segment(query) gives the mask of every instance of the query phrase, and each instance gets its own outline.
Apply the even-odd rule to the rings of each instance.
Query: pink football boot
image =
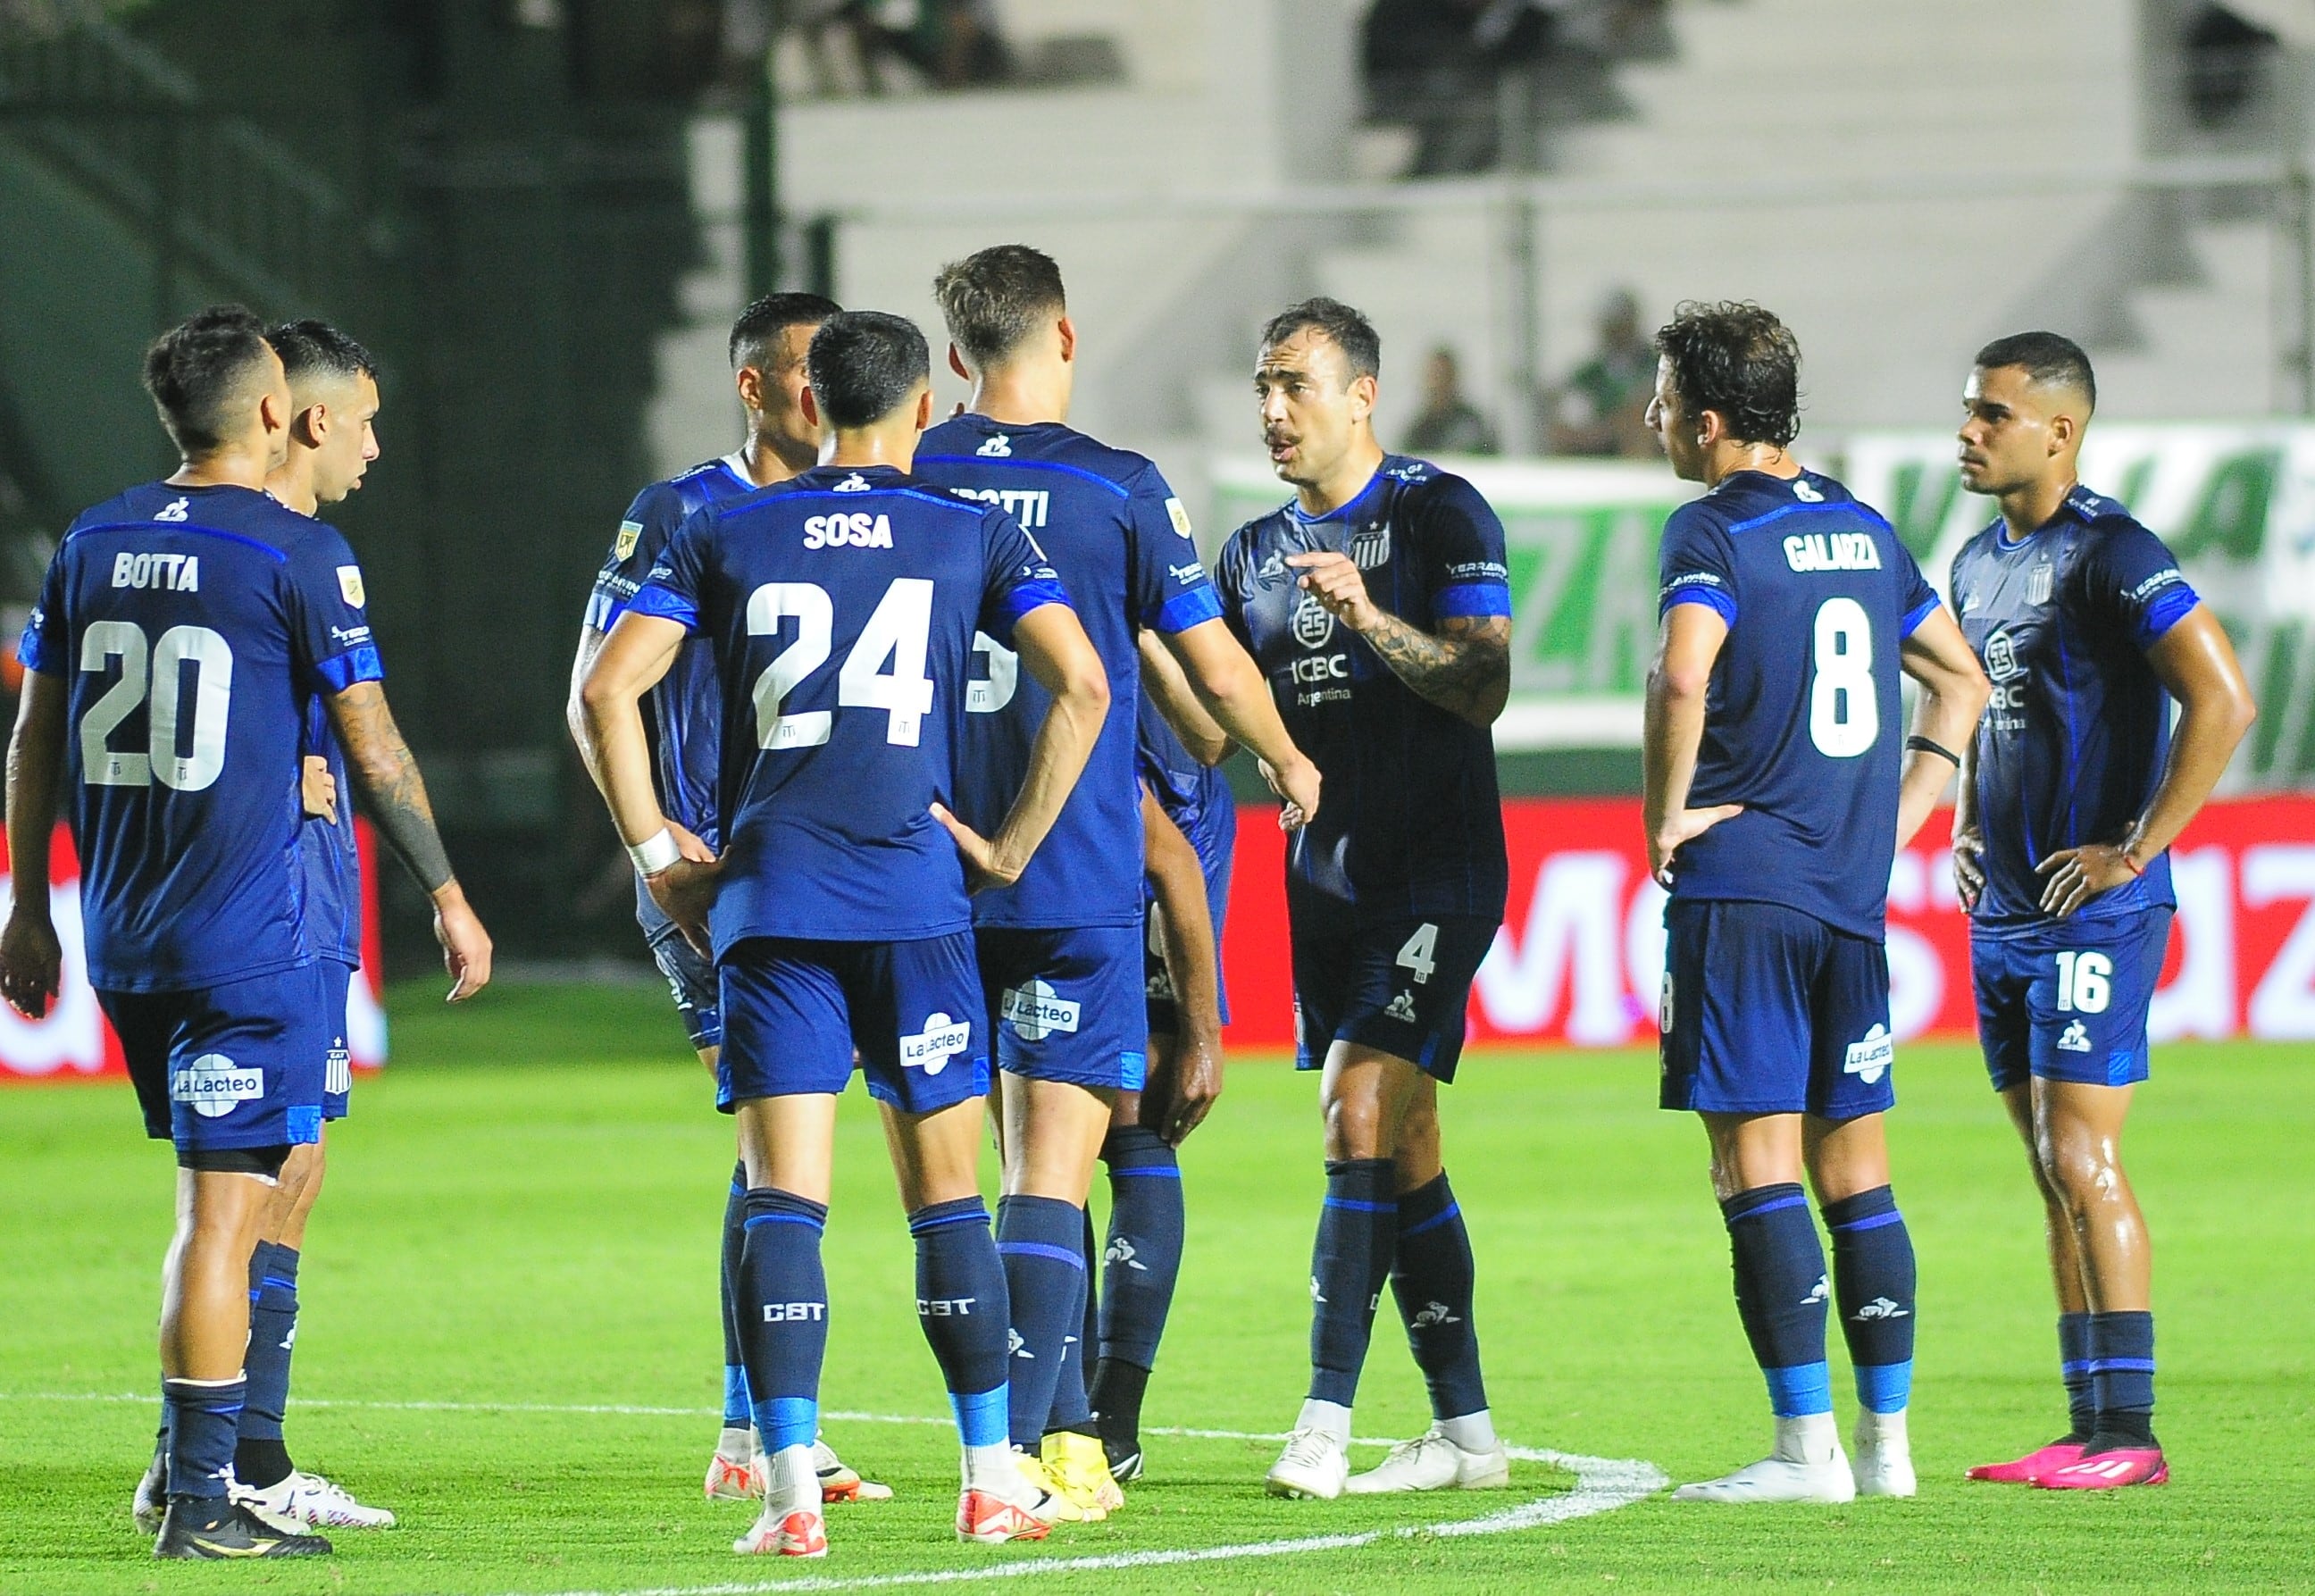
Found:
[[[2167,1483],[2169,1476],[2164,1456],[2159,1446],[2115,1448],[2085,1456],[2072,1464],[2038,1476],[2032,1483],[2039,1488],[2073,1490],[2103,1490],[2135,1485],[2158,1485]]]
[[[1972,1480],[1999,1483],[2037,1484],[2042,1475],[2070,1466],[2080,1459],[2083,1442],[2069,1440],[2053,1441],[2012,1461],[1970,1467],[1965,1476]]]

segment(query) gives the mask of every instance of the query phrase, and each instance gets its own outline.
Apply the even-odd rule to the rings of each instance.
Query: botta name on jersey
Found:
[[[1797,572],[1882,570],[1883,563],[1874,536],[1867,532],[1800,533],[1784,538],[1783,548],[1789,568]]]
[[[200,590],[200,563],[197,555],[169,553],[141,553],[124,551],[116,555],[111,583],[114,589],[159,590],[191,592]]]

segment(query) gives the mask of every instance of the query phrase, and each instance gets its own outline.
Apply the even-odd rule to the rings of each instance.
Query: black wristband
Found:
[[[1949,749],[1925,736],[1914,735],[1907,738],[1905,747],[1910,751],[1919,751],[1941,757],[1949,761],[1957,768],[1961,762],[1960,757]]]

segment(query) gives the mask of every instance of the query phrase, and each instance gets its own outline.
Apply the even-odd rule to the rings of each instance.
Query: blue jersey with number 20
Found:
[[[629,607],[634,613],[678,620],[713,642],[724,712],[717,810],[724,824],[721,889],[710,923],[718,956],[749,936],[887,943],[950,935],[971,925],[962,866],[952,838],[928,811],[936,801],[954,809],[953,767],[978,630],[1010,647],[1016,620],[1041,605],[1069,602],[1058,577],[1018,523],[998,508],[958,499],[888,467],[820,467],[752,495],[708,505],[687,519]]]

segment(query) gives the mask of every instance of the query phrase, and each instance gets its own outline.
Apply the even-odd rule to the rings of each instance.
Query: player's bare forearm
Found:
[[[1105,669],[1073,611],[1067,605],[1049,604],[1031,611],[1015,625],[1020,660],[1052,699],[1034,740],[1022,787],[1001,825],[980,847],[979,857],[966,839],[970,834],[943,811],[936,813],[968,849],[968,863],[977,873],[1001,885],[1017,880],[1051,829],[1088,758],[1111,705]]]
[[[1166,638],[1166,646],[1181,664],[1184,679],[1197,702],[1211,716],[1216,732],[1249,749],[1265,764],[1283,775],[1300,772],[1309,762],[1290,738],[1262,669],[1220,619],[1212,619]]]
[[[600,776],[595,771],[592,749],[587,732],[587,719],[582,696],[582,687],[606,640],[606,634],[590,625],[584,626],[574,655],[565,709],[565,723],[573,742],[590,775],[600,789]]]
[[[1208,767],[1221,763],[1234,746],[1233,740],[1207,709],[1173,652],[1173,641],[1146,629],[1140,638],[1142,687],[1195,760]]]
[[[1901,782],[1896,842],[1902,848],[1918,833],[1960,769],[1961,756],[1991,696],[1991,686],[1951,615],[1940,607],[1923,619],[1901,647],[1901,668],[1920,685],[1911,737],[1934,747],[1910,748]]]
[[[1146,791],[1143,799],[1147,867],[1159,914],[1159,950],[1185,1031],[1210,1037],[1220,1034],[1218,960],[1203,869],[1193,846]]]
[[[1427,633],[1377,607],[1363,625],[1353,624],[1365,642],[1404,684],[1427,701],[1483,729],[1493,725],[1509,699],[1511,622],[1507,616],[1452,616],[1441,618],[1438,634]]]
[[[581,755],[625,843],[632,847],[656,836],[665,822],[652,779],[650,755],[640,709],[643,697],[664,677],[687,634],[682,624],[661,617],[630,612],[622,616],[600,643],[590,652],[574,691]]]
[[[2224,630],[2205,606],[2198,605],[2149,650],[2149,659],[2160,680],[2182,706],[2163,774],[2147,809],[2125,841],[2131,855],[2140,865],[2169,847],[2207,800],[2257,715],[2257,705]]]
[[[1727,804],[1698,809],[1688,806],[1705,727],[1711,672],[1729,629],[1719,614],[1698,605],[1680,604],[1666,612],[1660,625],[1659,647],[1646,680],[1643,732],[1644,829],[1651,872],[1660,883],[1669,885],[1671,860],[1682,844],[1742,811],[1742,805]]]
[[[348,757],[350,771],[369,805],[375,823],[393,852],[430,896],[454,883],[454,874],[436,826],[425,785],[416,760],[394,720],[379,683],[359,682],[327,699],[331,719]]]
[[[32,670],[25,675],[18,717],[8,748],[5,778],[6,830],[14,889],[12,910],[0,936],[0,997],[33,1019],[44,1016],[60,987],[62,953],[50,913],[49,892],[50,843],[56,818],[58,780],[64,764],[67,690],[64,678]]]

